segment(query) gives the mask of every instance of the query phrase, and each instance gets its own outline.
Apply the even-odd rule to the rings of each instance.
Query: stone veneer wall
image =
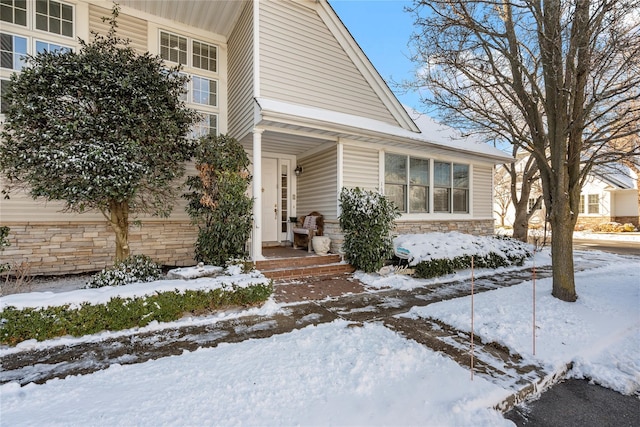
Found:
[[[3,224],[10,227],[9,238],[10,246],[6,248],[2,254],[2,262],[19,264],[24,261],[28,262],[31,275],[56,275],[97,271],[112,264],[115,253],[115,236],[110,226],[105,222],[86,223],[68,222],[53,223]],[[142,254],[150,256],[153,260],[163,265],[178,266],[193,265],[194,243],[197,237],[197,228],[188,222],[178,221],[149,221],[138,226],[131,225],[129,231],[129,242],[132,254]]]
[[[393,232],[396,234],[419,234],[433,232],[444,232],[457,231],[468,234],[477,235],[494,235],[494,219],[486,220],[450,221],[396,221]],[[324,235],[331,237],[331,253],[340,254],[344,240],[344,236],[337,220],[325,220],[324,227]]]
[[[609,222],[616,222],[621,224],[625,224],[630,223],[637,227],[640,227],[640,218],[637,216],[621,216],[617,217],[601,216],[579,216],[575,228],[578,230],[583,230],[585,229],[590,230],[597,226],[597,225]]]

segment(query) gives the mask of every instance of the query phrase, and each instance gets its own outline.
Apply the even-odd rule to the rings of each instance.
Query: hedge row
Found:
[[[267,300],[274,290],[272,284],[257,284],[247,287],[240,287],[233,285],[229,288],[206,290],[168,291],[142,297],[128,298],[114,297],[105,304],[96,304],[84,303],[73,309],[69,305],[40,308],[30,308],[18,309],[12,306],[4,308],[0,315],[0,342],[13,346],[25,340],[34,339],[41,341],[66,335],[79,336],[97,333],[105,330],[114,331],[144,326],[153,321],[164,322],[178,320],[187,313],[195,313],[227,306],[247,306],[256,304]]]
[[[468,255],[447,259],[435,259],[418,263],[415,268],[415,277],[422,278],[430,278],[454,273],[457,270],[467,269],[471,267],[471,261],[472,257]],[[484,256],[473,256],[474,268],[495,268],[513,265],[521,266],[526,258],[531,257],[530,253],[523,255],[511,255],[504,257],[492,252]]]

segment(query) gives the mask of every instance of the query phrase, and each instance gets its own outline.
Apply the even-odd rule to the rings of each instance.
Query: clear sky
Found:
[[[352,35],[381,75],[389,85],[401,102],[420,111],[424,111],[424,107],[420,105],[418,94],[414,92],[404,94],[393,86],[390,81],[411,80],[415,66],[410,60],[408,43],[413,31],[413,15],[403,10],[407,6],[411,6],[413,2],[405,0],[329,0],[329,2]]]

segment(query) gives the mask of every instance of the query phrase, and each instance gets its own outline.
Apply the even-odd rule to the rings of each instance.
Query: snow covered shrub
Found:
[[[245,246],[252,228],[252,212],[253,200],[245,194],[252,177],[248,171],[249,159],[243,148],[234,138],[223,135],[217,136],[208,135],[200,140],[195,155],[196,168],[199,172],[199,176],[188,176],[187,183],[190,193],[182,195],[189,201],[186,209],[194,225],[198,226],[198,236],[195,246],[195,260],[222,267],[228,259],[246,257],[247,253]]]
[[[255,265],[252,261],[244,259],[239,258],[235,258],[227,260],[225,274],[232,276],[239,274],[249,273],[255,270]]]
[[[120,286],[132,283],[141,282],[150,282],[161,278],[163,273],[159,265],[146,255],[135,255],[117,263],[112,267],[106,268],[92,277],[87,284],[86,288],[98,288],[106,286]]]
[[[453,273],[457,270],[467,269],[471,267],[472,259],[475,268],[487,268],[492,269],[514,265],[522,265],[525,259],[532,255],[532,246],[507,236],[476,236],[455,232],[447,233],[430,233],[426,235],[406,235],[398,236],[394,242],[397,247],[410,248],[411,257],[408,264],[415,266],[415,276],[421,278],[430,278]]]
[[[624,224],[624,225],[617,222],[604,222],[606,223],[601,223],[594,227],[593,231],[598,232],[614,233],[621,232],[634,232],[638,230],[633,224],[629,223]]]
[[[347,259],[355,268],[367,272],[373,272],[379,270],[383,265],[385,260],[390,259],[393,255],[392,240],[390,236],[394,221],[400,214],[394,204],[381,194],[356,188],[352,189],[343,188],[340,195],[341,213],[339,220],[340,227],[345,234],[343,248]]]

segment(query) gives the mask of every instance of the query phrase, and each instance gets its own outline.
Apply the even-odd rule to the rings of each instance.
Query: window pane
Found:
[[[61,4],[54,1],[50,1],[49,4],[49,15],[52,17],[60,18],[61,16]]]
[[[46,15],[42,15],[38,14],[36,16],[36,27],[37,29],[47,31],[48,29],[48,20]]]
[[[161,58],[165,60],[182,64],[186,64],[186,54],[187,56],[186,47],[187,39],[176,35],[164,32],[160,32],[160,50]]]
[[[4,33],[0,33],[0,68],[19,70],[24,66],[24,58],[27,52],[27,40],[26,38]]]
[[[412,185],[410,189],[410,212],[428,212],[428,187],[424,186],[418,186]]]
[[[51,32],[57,34],[61,34],[61,21],[58,19],[50,16],[49,21],[49,32]]]
[[[434,162],[434,185],[438,186],[451,187],[451,164],[449,163],[438,162]]]
[[[469,188],[469,166],[465,165],[453,164],[453,181],[454,179],[453,186],[456,188]]]
[[[62,21],[62,35],[70,37],[74,36],[73,35],[73,26],[72,22]]]
[[[42,14],[48,14],[47,0],[37,0],[36,3],[36,12]]]
[[[14,19],[14,23],[18,25],[26,26],[26,10],[18,10],[18,9],[13,12],[15,12]]]
[[[469,213],[468,204],[468,190],[464,189],[453,189],[453,212],[458,213]]]
[[[406,212],[405,202],[406,198],[405,193],[406,189],[406,185],[390,184],[385,184],[385,196],[392,202],[396,205],[401,212]]]
[[[450,188],[434,188],[434,212],[450,212]]]
[[[406,167],[407,160],[406,156],[402,156],[389,154],[385,154],[385,182],[389,183],[393,183],[406,185],[407,176],[407,172]]]
[[[67,5],[62,5],[62,19],[66,21],[72,22],[73,20],[73,10],[71,6]]]
[[[14,19],[13,14],[13,10],[10,6],[2,4],[1,6],[0,4],[0,20],[2,21],[9,22],[13,22]]]
[[[429,185],[429,159],[422,159],[410,158],[410,184]]]

